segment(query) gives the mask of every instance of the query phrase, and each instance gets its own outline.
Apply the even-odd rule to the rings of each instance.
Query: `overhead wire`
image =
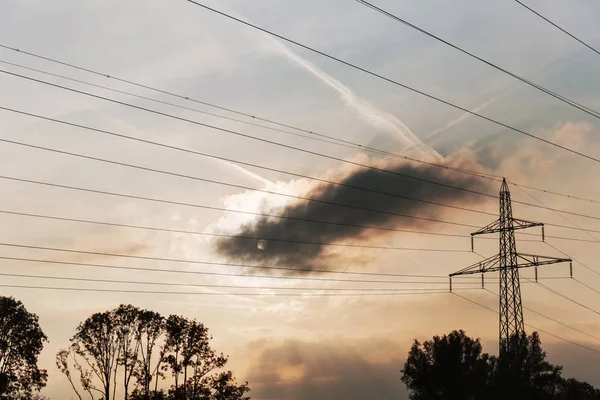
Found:
[[[57,153],[122,166],[154,172],[223,185],[252,190],[310,201],[316,201],[320,203],[357,209],[365,211],[388,214],[392,213],[387,211],[360,207],[333,202],[326,202],[309,198],[276,192],[218,181],[212,180],[145,167],[101,158],[88,156],[77,153],[63,151],[61,150],[0,138],[0,142],[8,143]],[[299,243],[354,247],[373,248],[384,248],[401,250],[402,248],[368,246],[360,245],[347,245],[333,243],[313,242],[305,242],[294,240],[288,240],[272,239],[275,241],[285,241],[295,243]],[[465,224],[398,213],[390,214],[401,217],[420,219],[426,219],[427,221],[474,228],[478,226]],[[570,229],[584,230],[595,232],[600,232],[595,230],[586,229],[578,227],[574,228],[568,226],[557,224],[548,224],[546,225]],[[413,201],[422,201],[426,203],[460,209],[464,208],[425,200],[415,199]],[[546,237],[558,239],[576,241],[586,241],[581,239],[556,236],[550,235]],[[52,186],[65,187],[62,185],[57,185],[36,181],[22,180],[29,183],[46,184]],[[434,233],[409,230],[399,230],[412,233],[435,234]],[[495,216],[495,214],[473,209],[469,211]],[[435,235],[443,236],[464,237],[464,235],[442,234],[440,233]],[[0,179],[6,179],[21,180],[12,177],[0,176]],[[237,210],[220,209],[224,211],[237,212]],[[77,188],[77,190],[90,191],[87,189],[81,188]],[[525,235],[538,236],[540,235],[521,233]],[[327,181],[333,184],[341,184],[333,181]],[[122,194],[109,193],[113,195],[120,195]],[[153,201],[163,201],[161,200],[153,199]],[[324,221],[318,221],[324,223],[329,223]],[[0,109],[7,109],[1,106]],[[388,194],[381,191],[381,194]],[[103,194],[108,194],[108,192],[103,192]],[[127,197],[130,195],[122,195]],[[404,250],[411,250],[407,248]]]
[[[69,291],[88,292],[120,293],[125,294],[149,294],[172,295],[181,295],[222,296],[249,296],[272,297],[351,297],[374,296],[391,296],[414,295],[423,295],[446,294],[450,292],[446,291],[432,292],[434,291],[418,292],[382,293],[235,293],[213,292],[197,292],[165,291],[141,290],[108,289],[94,288],[68,287],[44,286],[20,285],[6,284],[0,284],[0,288],[9,288],[41,290]]]
[[[594,243],[600,243],[600,241],[590,233],[591,231],[582,228],[565,216],[556,211],[554,212],[563,219],[571,224],[577,229],[583,232],[593,239],[586,242]],[[548,243],[546,244],[579,264],[590,271],[600,276],[600,272],[575,259]],[[522,192],[542,205],[546,205],[542,201],[528,192],[523,188],[519,188]]]
[[[407,85],[342,59],[308,46],[296,41],[226,13],[193,0],[185,0],[188,2],[204,9],[272,36],[307,50],[325,57],[367,74],[387,82],[403,88],[456,109],[467,113],[502,127],[547,144],[554,147],[590,160],[596,162],[600,163],[600,158],[595,157],[532,134],[474,111],[468,109],[443,99]]]
[[[235,163],[243,165],[303,178],[313,180],[318,182],[330,184],[397,198],[414,201],[482,214],[496,216],[496,214],[479,210],[426,200],[379,190],[375,190],[354,185],[329,180],[316,177],[263,166],[256,164],[244,162],[230,158],[222,157],[176,146],[109,131],[45,116],[5,107],[0,106],[0,110],[11,112],[56,123],[74,127],[143,143],[178,151],[186,152],[192,154]],[[2,141],[13,144],[37,148],[49,151],[56,151],[49,148],[44,148],[27,144],[22,142],[11,141],[7,139],[0,139]],[[559,225],[552,225],[559,227],[566,227]]]
[[[128,135],[121,134],[53,118],[47,117],[10,108],[0,106],[0,110],[11,112],[27,116],[41,119],[65,125],[79,128],[126,139],[201,156],[230,162],[243,165],[303,178],[319,182],[391,197],[434,205],[444,207],[493,216],[496,214],[485,211],[427,200],[380,190],[371,189],[349,184],[306,175],[268,167],[256,164],[244,162],[237,160],[213,155],[193,150],[144,139]],[[133,168],[141,168],[155,172],[172,174],[167,172],[132,165],[83,155],[78,153],[68,152],[43,146],[39,146],[27,143],[6,139],[0,139],[2,142],[64,154],[76,157],[81,157],[91,159],[95,161],[107,162]],[[280,193],[276,193],[260,189],[245,187],[241,188],[289,197],[293,197],[306,200],[306,198]],[[177,176],[195,179],[198,178],[177,174]],[[214,180],[209,183],[229,185],[228,183],[219,183]]]
[[[538,285],[547,291],[556,295],[560,297],[589,311],[594,313],[595,314],[600,316],[600,311],[594,309],[572,298],[561,293],[554,289],[549,287],[546,285],[542,283],[538,282]],[[527,280],[531,281],[528,277],[523,277]]]
[[[238,115],[298,131],[307,133],[314,136],[328,139],[364,150],[380,154],[396,157],[407,160],[441,168],[446,170],[450,170],[497,181],[501,181],[502,177],[490,173],[478,171],[472,171],[460,168],[438,164],[434,162],[422,160],[353,142],[330,135],[319,133],[314,131],[254,115],[193,98],[164,90],[107,74],[62,61],[12,47],[6,45],[0,44],[0,48],[11,50],[16,52],[78,70],[83,71],[99,76],[137,87],[211,107]],[[28,67],[18,64],[4,61],[0,61],[6,64],[61,78],[64,79],[117,92],[152,101],[156,100],[147,97],[106,87],[37,69]],[[172,106],[199,112],[204,113],[206,112],[189,108],[175,104],[164,102],[162,104],[167,104]],[[235,122],[242,122],[240,119]]]
[[[361,288],[319,287],[275,286],[229,285],[215,284],[181,283],[158,281],[142,281],[122,280],[98,278],[88,278],[67,276],[44,275],[24,274],[0,272],[0,276],[17,278],[38,279],[69,281],[99,283],[124,284],[159,286],[182,287],[214,288],[225,289],[246,289],[269,290],[300,290],[311,291],[356,292],[360,293],[365,292],[394,292],[417,291],[435,291],[439,292],[440,288],[413,287],[415,288]],[[462,290],[472,289],[481,290],[478,286],[471,288],[458,288]]]
[[[415,279],[419,278],[436,279],[444,279],[444,281],[414,281],[396,280],[388,279],[384,280],[352,279],[333,278],[306,276],[284,275],[262,275],[253,273],[249,274],[190,270],[182,270],[166,268],[154,268],[107,264],[44,259],[40,258],[22,257],[0,256],[0,260],[67,266],[90,268],[107,269],[143,272],[153,272],[201,276],[211,276],[241,278],[266,279],[325,282],[346,283],[360,284],[364,283],[375,284],[431,284],[429,285],[439,284],[448,285],[447,276],[443,275],[398,274],[393,277],[399,277]],[[462,285],[468,285],[479,282],[470,282],[456,282]],[[229,266],[232,264],[224,263],[219,263],[218,266]]]
[[[587,336],[596,340],[600,341],[600,337],[594,335],[572,326],[559,320],[549,316],[546,314],[542,313],[524,305],[523,304],[523,308],[528,311],[549,320],[570,329]],[[499,298],[500,295],[486,288],[485,290]]]
[[[363,245],[348,243],[322,242],[274,238],[267,237],[249,236],[238,234],[229,234],[210,232],[204,232],[189,230],[159,227],[131,224],[76,218],[63,217],[54,215],[22,212],[0,209],[0,214],[67,222],[115,227],[144,230],[159,232],[173,233],[236,239],[243,240],[264,240],[268,242],[291,243],[311,245],[343,247],[384,250],[412,250],[419,251],[428,249],[396,247],[392,246],[385,246]],[[468,235],[463,235],[439,233],[432,232],[433,235],[465,239],[469,237]],[[553,238],[567,240],[578,240],[574,238],[547,236]],[[427,235],[431,232],[416,231],[405,231],[411,233],[417,233]],[[538,242],[538,240],[526,240],[520,239],[523,241]],[[493,237],[488,239],[495,240]]]
[[[463,169],[423,160],[355,143],[329,135],[318,133],[314,131],[254,115],[193,98],[135,82],[112,75],[76,65],[6,45],[0,43],[0,47],[25,55],[99,76],[148,90],[182,99],[254,119],[321,137],[326,138],[377,153],[398,157],[406,160],[433,166],[452,171],[470,175],[499,182],[502,176],[486,172]],[[5,63],[14,66],[92,86],[101,88],[160,103],[161,101],[131,93],[114,89],[108,87],[87,82],[14,63],[3,61]],[[533,190],[582,201],[600,204],[600,200],[596,200],[527,185],[511,182],[512,185],[524,187]],[[162,102],[172,106],[202,112],[206,112],[170,103]]]
[[[134,164],[117,161],[99,157],[95,157],[67,151],[5,139],[0,138],[0,142],[9,143],[26,147],[33,148],[84,159],[125,167],[156,173],[213,184],[247,190],[301,200],[311,202],[362,211],[392,216],[426,221],[459,226],[472,227],[471,225],[408,214],[365,207],[302,196],[295,195],[263,189],[211,179],[185,174],[172,172],[154,168],[146,167]]]
[[[518,0],[515,0],[517,3],[537,16],[553,26],[572,38],[597,54],[600,55],[600,51],[593,47],[576,36],[552,21],[538,12],[533,9],[533,8]]]
[[[344,143],[339,139],[334,138],[330,140],[277,128],[248,121],[193,108],[170,102],[149,97],[126,91],[113,88],[103,85],[96,84],[79,79],[34,68],[0,59],[0,63],[27,70],[54,77],[113,92],[152,102],[202,114],[230,121],[290,135],[300,137],[307,139],[336,145],[349,148],[364,150],[377,154],[396,155],[393,153],[389,153],[381,150],[373,149],[368,149],[363,146],[356,144],[350,144]],[[399,157],[404,157],[397,155]]]
[[[57,252],[72,254],[80,254],[107,257],[152,261],[180,263],[183,264],[192,264],[241,268],[261,270],[267,270],[306,273],[331,274],[335,274],[359,276],[405,277],[408,276],[406,274],[365,272],[359,271],[336,270],[320,268],[316,269],[267,265],[251,265],[235,263],[227,263],[215,261],[207,261],[166,257],[160,257],[146,256],[95,251],[91,251],[45,246],[32,245],[4,242],[0,242],[0,246],[32,250],[37,250]]]
[[[22,75],[6,71],[0,69],[0,73],[4,73],[16,77],[69,91],[80,94],[147,112],[209,128],[253,139],[302,152],[338,161],[345,163],[386,173],[410,179],[428,183],[465,192],[479,195],[490,198],[496,198],[498,196],[471,189],[410,175],[351,161],[317,152],[312,151],[272,141],[246,134],[184,118],[124,102],[71,88]],[[514,203],[520,204],[536,208],[558,211],[567,214],[591,219],[600,220],[600,217],[542,206],[536,204],[518,201],[515,200]],[[3,107],[4,110],[9,111],[14,110]],[[31,116],[34,115],[30,113],[21,113]]]
[[[585,345],[576,342],[542,329],[527,323],[525,325],[535,330],[546,334],[554,337],[560,340],[564,341],[581,348],[591,351],[600,355],[600,351]],[[489,311],[497,315],[499,311],[492,309],[492,308],[478,302],[456,293],[452,293],[456,296],[466,301],[476,305]]]
[[[467,235],[457,235],[431,232],[431,233],[426,232],[368,225],[353,224],[334,222],[289,216],[285,215],[263,213],[212,206],[148,197],[95,189],[85,188],[77,186],[66,185],[43,181],[27,179],[4,175],[0,175],[0,179],[57,188],[89,193],[140,200],[151,202],[196,208],[249,215],[314,223],[350,227],[360,229],[368,229],[394,232],[432,234],[438,236],[465,237]],[[472,253],[472,250],[449,249],[448,251],[460,253]],[[552,237],[558,239],[563,239],[577,241],[577,238]],[[452,225],[459,224],[448,221],[446,223]],[[326,245],[326,242],[318,243],[313,243]],[[527,234],[533,236],[540,236],[533,234]],[[468,224],[460,224],[464,226],[468,226]],[[396,250],[401,250],[401,248],[396,248]],[[7,214],[13,212],[6,212]],[[476,226],[471,227],[476,228]],[[526,233],[521,234],[526,235]]]
[[[596,118],[600,119],[600,112],[580,104],[531,81],[524,78],[501,67],[494,63],[480,57],[430,32],[411,23],[404,19],[365,0],[354,0],[357,2],[397,22],[399,22],[444,44],[499,71],[512,77],[526,84],[555,98]]]
[[[412,248],[404,247],[365,245],[346,243],[308,241],[267,237],[249,236],[238,234],[228,234],[212,232],[204,232],[180,229],[156,227],[111,222],[94,220],[75,218],[62,217],[53,215],[29,213],[5,210],[0,209],[0,214],[19,216],[68,222],[125,228],[145,230],[159,232],[163,232],[185,234],[244,240],[263,240],[267,242],[288,243],[312,245],[357,248],[366,249],[389,250],[440,251],[445,249]],[[442,234],[438,234],[443,236],[463,238],[467,238],[467,235]],[[428,232],[415,231],[410,233],[419,233],[428,234]],[[470,252],[467,249],[460,252]],[[456,250],[451,249],[453,253]]]

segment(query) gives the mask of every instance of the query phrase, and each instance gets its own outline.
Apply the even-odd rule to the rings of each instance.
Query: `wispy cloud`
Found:
[[[374,127],[390,133],[404,144],[405,149],[414,149],[421,155],[428,158],[441,159],[442,157],[432,148],[426,145],[401,121],[393,115],[385,111],[378,109],[366,100],[358,96],[348,87],[341,82],[320,69],[309,61],[301,57],[292,51],[285,45],[269,37],[265,36],[265,38],[272,46],[275,51],[300,66],[334,90],[339,93],[340,97],[345,104],[359,115],[362,120]]]

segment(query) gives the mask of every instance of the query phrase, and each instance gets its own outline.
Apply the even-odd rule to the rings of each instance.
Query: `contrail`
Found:
[[[279,53],[303,68],[340,94],[340,97],[344,103],[356,112],[366,122],[372,126],[390,133],[402,141],[407,148],[415,148],[421,155],[438,159],[443,159],[434,149],[424,144],[405,124],[392,114],[378,109],[367,101],[359,97],[349,88],[344,84],[323,71],[307,60],[301,57],[296,54],[283,44],[269,37],[266,37],[276,50]]]
[[[465,112],[455,119],[449,122],[440,128],[433,131],[425,135],[425,139],[430,139],[439,134],[459,124],[473,116],[471,113]],[[501,98],[507,95],[515,89],[513,88],[499,95],[488,100],[474,108],[469,111],[476,113],[486,108]]]
[[[236,171],[250,178],[258,181],[262,183],[267,187],[274,187],[275,183],[260,175],[238,165],[224,160],[217,160],[221,163],[227,167]]]

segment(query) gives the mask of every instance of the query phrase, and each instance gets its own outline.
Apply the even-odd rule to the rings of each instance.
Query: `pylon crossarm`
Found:
[[[484,273],[498,270],[500,258],[499,254],[494,256],[486,259],[472,265],[454,273],[449,275],[450,277],[462,275],[468,275],[473,274]]]
[[[572,262],[572,260],[568,258],[559,258],[546,256],[542,256],[523,253],[516,253],[517,258],[522,261],[524,261],[523,263],[519,262],[518,268],[525,268],[535,266],[549,265],[554,264],[568,262]]]
[[[543,227],[544,225],[543,223],[530,221],[516,218],[513,218],[514,228],[515,229],[525,229],[533,227]]]
[[[502,231],[501,230],[500,220],[497,220],[493,222],[473,233],[471,233],[471,236],[494,233]]]
[[[513,219],[513,226],[509,228],[502,227],[499,220],[495,221],[475,232],[470,234],[472,236],[486,234],[490,234],[497,233],[509,230],[511,231],[531,228],[540,226],[541,228],[545,225],[542,223],[534,222],[525,220],[517,219]]]

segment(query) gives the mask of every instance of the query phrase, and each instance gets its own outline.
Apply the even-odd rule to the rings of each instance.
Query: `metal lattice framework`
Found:
[[[479,230],[471,234],[471,243],[473,249],[475,235],[499,233],[499,253],[450,275],[450,286],[453,276],[476,274],[482,273],[482,288],[484,284],[484,273],[499,271],[499,336],[500,352],[507,351],[512,336],[525,334],[519,274],[519,268],[534,267],[537,282],[537,267],[539,266],[573,261],[571,259],[542,256],[518,253],[516,247],[515,230],[525,229],[533,227],[542,227],[542,240],[544,240],[544,229],[542,223],[535,222],[514,218],[512,214],[511,195],[506,181],[504,178],[501,186],[499,202],[500,204],[499,219]],[[570,272],[572,276],[572,264],[571,264]]]

